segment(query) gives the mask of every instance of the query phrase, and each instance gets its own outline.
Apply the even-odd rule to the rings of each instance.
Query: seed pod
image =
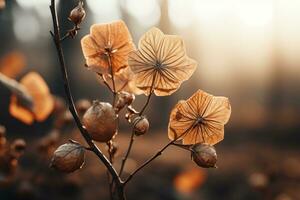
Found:
[[[206,168],[216,168],[217,156],[215,148],[212,146],[207,144],[203,144],[197,143],[191,147],[191,155],[193,160],[198,166]]]
[[[83,166],[85,157],[85,153],[84,149],[80,144],[76,143],[68,143],[60,146],[58,148],[54,153],[54,154],[51,161],[50,167],[52,167],[57,170],[62,172],[69,173],[81,168]]]
[[[111,104],[104,102],[94,101],[92,106],[87,110],[83,117],[83,123],[87,130],[90,134],[93,140],[101,142],[108,142],[113,137],[116,132],[117,126],[117,117],[116,113]]]
[[[117,101],[115,107],[119,110],[120,110],[126,106],[124,105],[131,105],[132,103],[135,99],[135,95],[124,91],[122,91],[118,94],[117,99]]]
[[[83,20],[85,17],[86,13],[83,7],[83,3],[81,0],[76,7],[71,11],[68,19],[73,22],[76,26],[80,24]]]
[[[133,120],[134,128],[135,135],[138,136],[145,134],[148,131],[149,127],[149,122],[145,116],[140,116],[138,117],[137,117]]]

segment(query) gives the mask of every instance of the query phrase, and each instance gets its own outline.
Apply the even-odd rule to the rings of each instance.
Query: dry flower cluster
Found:
[[[196,92],[187,100],[179,101],[171,111],[168,129],[168,136],[171,141],[124,179],[122,174],[136,137],[147,133],[151,124],[144,114],[152,96],[168,96],[178,90],[183,82],[188,80],[196,70],[197,62],[188,57],[183,40],[180,36],[172,35],[166,35],[157,28],[152,28],[141,37],[136,49],[127,25],[121,20],[105,24],[95,24],[91,26],[89,34],[82,38],[81,42],[82,50],[86,63],[85,67],[95,73],[98,78],[109,90],[112,94],[113,98],[111,103],[97,100],[92,103],[83,101],[75,106],[69,84],[63,52],[62,43],[65,39],[75,37],[86,14],[81,0],[71,12],[68,19],[73,23],[73,27],[65,35],[61,36],[55,5],[55,0],[51,0],[50,8],[52,16],[54,29],[51,33],[58,55],[70,113],[60,109],[59,101],[52,96],[45,81],[35,72],[28,73],[18,82],[13,79],[18,70],[10,75],[0,74],[0,81],[12,91],[11,103],[9,108],[11,115],[30,125],[35,121],[39,122],[44,120],[53,112],[60,113],[54,126],[59,127],[73,117],[79,130],[86,142],[87,147],[75,141],[71,141],[58,147],[52,157],[51,167],[63,172],[72,172],[83,167],[85,158],[85,151],[93,152],[103,163],[107,169],[109,180],[111,199],[126,199],[124,189],[128,182],[142,169],[159,156],[171,145],[190,152],[193,160],[199,167],[216,167],[217,158],[216,149],[212,146],[224,139],[224,126],[230,118],[231,110],[229,100],[225,97],[217,97],[200,90]],[[131,138],[118,173],[114,166],[115,154],[117,150],[115,141],[119,128],[119,121],[123,117],[132,128]],[[135,95],[146,94],[147,99],[142,109],[136,109],[134,105]],[[105,144],[108,150],[108,159],[93,141]],[[51,144],[53,134],[51,137],[42,142],[41,148],[47,149]],[[127,111],[124,116],[119,112],[123,109]],[[192,188],[200,183],[196,182],[188,187]],[[193,179],[193,174],[187,175]],[[202,174],[196,174],[199,178]]]

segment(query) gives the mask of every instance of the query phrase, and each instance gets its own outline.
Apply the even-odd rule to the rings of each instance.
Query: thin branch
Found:
[[[120,169],[119,174],[120,178],[122,174],[127,160],[133,145],[134,139],[134,130],[132,130],[131,136],[128,148],[126,153],[123,159],[122,160],[121,168]]]
[[[131,180],[134,175],[150,163],[155,159],[162,154],[164,150],[165,150],[177,140],[172,140],[172,141],[168,143],[160,150],[154,155],[150,158],[134,171],[130,174],[128,178],[124,181],[124,185],[125,185]]]
[[[55,0],[51,0],[50,10],[51,10],[53,25],[54,33],[51,34],[53,38],[57,52],[58,57],[59,59],[62,76],[63,79],[65,92],[70,111],[75,121],[77,126],[85,140],[90,147],[90,148],[104,164],[112,176],[116,183],[120,199],[124,199],[123,186],[122,180],[121,180],[116,171],[112,165],[109,161],[104,155],[101,151],[94,143],[91,138],[89,134],[81,122],[74,104],[74,102],[69,85],[69,83],[67,71],[63,52],[61,43],[61,39],[58,20],[55,4]]]

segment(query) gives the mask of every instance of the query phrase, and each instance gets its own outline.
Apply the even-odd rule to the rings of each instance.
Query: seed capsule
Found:
[[[197,143],[191,147],[191,155],[193,160],[198,166],[206,168],[216,168],[217,156],[215,148],[212,146],[207,144],[203,144]]]
[[[134,128],[135,135],[139,136],[144,134],[148,131],[149,127],[149,122],[146,117],[142,116],[140,116],[138,117],[133,120]]]
[[[93,140],[101,142],[107,142],[112,139],[112,138],[116,132],[117,126],[117,116],[111,104],[104,102],[94,101],[92,106],[87,110],[83,117],[83,123],[87,130],[90,134]]]
[[[135,99],[135,95],[124,91],[122,91],[118,94],[118,98],[115,106],[118,110],[120,110],[126,106],[127,105],[131,105],[132,103]]]
[[[69,143],[59,146],[58,148],[54,153],[54,154],[51,161],[50,167],[52,167],[62,172],[69,173],[81,168],[82,167],[84,163],[85,153],[84,149],[80,144],[76,143]]]
[[[81,0],[76,7],[71,11],[68,19],[73,22],[76,26],[80,24],[83,20],[85,17],[86,13],[83,7],[83,3]]]

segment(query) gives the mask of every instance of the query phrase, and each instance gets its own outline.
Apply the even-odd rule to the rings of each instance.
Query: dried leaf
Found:
[[[29,110],[22,105],[20,105],[16,96],[14,95],[11,97],[10,108],[9,108],[11,115],[27,124],[31,124],[35,120],[39,122],[45,120],[51,113],[54,107],[54,101],[47,85],[43,79],[40,75],[34,72],[30,72],[22,78],[20,82],[26,89],[30,95],[33,99],[33,106],[32,111]]]
[[[186,54],[185,46],[183,40],[179,36],[171,35],[165,35],[157,28],[152,28],[142,36],[139,42],[138,50],[134,51],[129,54],[129,66],[135,75],[137,87],[142,90],[147,96],[153,91],[158,96],[164,96],[169,95],[176,91],[180,86],[182,82],[189,79],[195,70],[197,65],[196,61],[189,58]]]
[[[82,48],[83,52],[88,68],[92,70],[97,73],[104,74],[110,73],[110,70],[108,60],[108,55],[110,55],[113,71],[114,72],[118,72],[119,70],[128,66],[128,54],[135,48],[129,31],[126,25],[123,21],[119,20],[111,23],[105,24],[98,24],[92,25],[90,30],[90,34],[85,36],[81,41]]]
[[[231,113],[231,107],[228,98],[224,97],[216,97],[200,90],[198,90],[195,94],[186,101],[180,101],[173,109],[170,116],[169,124],[169,128],[168,135],[171,140],[177,139],[178,140],[182,139],[184,144],[188,144],[205,143],[213,145],[223,140],[224,136],[224,126],[228,121],[230,117]]]
[[[24,68],[26,64],[26,60],[23,54],[19,52],[15,51],[6,55],[1,59],[0,64],[0,72],[7,76],[11,78],[15,78],[21,73]],[[0,2],[0,8],[1,6],[1,0]]]
[[[85,153],[84,149],[80,144],[76,143],[69,143],[59,146],[58,148],[54,153],[53,157],[52,158],[50,166],[60,171],[64,172],[69,173],[81,168],[83,166],[85,157]]]

